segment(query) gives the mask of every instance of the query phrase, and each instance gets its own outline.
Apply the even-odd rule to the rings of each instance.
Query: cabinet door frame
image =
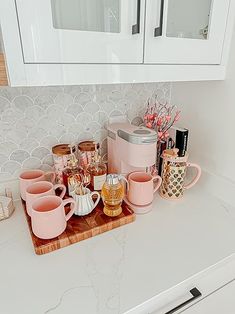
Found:
[[[217,65],[221,64],[225,34],[230,4],[230,0],[212,0],[211,16],[209,22],[209,28],[208,39],[206,40],[184,38],[166,37],[168,10],[168,4],[169,0],[164,0],[163,23],[162,36],[154,37],[154,30],[160,23],[160,16],[161,0],[147,0],[146,5],[146,23],[145,46],[145,51],[144,64],[152,64],[156,63],[161,64],[213,64]]]
[[[225,37],[222,61],[220,65],[190,65],[146,64],[42,64],[38,63],[32,64],[26,64],[23,57],[21,41],[15,3],[15,0],[0,0],[0,22],[4,46],[4,52],[6,63],[9,86],[15,87],[22,86],[49,86],[93,84],[106,84],[156,82],[189,81],[220,80],[224,80],[226,75],[226,67],[229,55],[234,26],[235,14],[235,0],[231,0],[229,15]]]
[[[51,0],[16,0],[16,5],[24,59],[25,63],[74,64],[139,64],[143,63],[144,18],[145,12],[145,0],[120,0],[120,32],[116,33],[84,31],[54,28],[53,24]],[[139,32],[133,34],[132,27],[139,21]],[[138,3],[140,3],[140,7],[138,12]]]

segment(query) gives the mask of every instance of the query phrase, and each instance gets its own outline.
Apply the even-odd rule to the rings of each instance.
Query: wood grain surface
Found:
[[[8,85],[8,81],[7,76],[5,63],[4,56],[1,52],[0,55],[0,86],[6,86]]]
[[[36,254],[40,255],[45,254],[84,240],[121,226],[133,222],[135,219],[135,214],[124,202],[122,207],[123,211],[119,216],[110,218],[103,213],[103,205],[101,201],[91,214],[81,217],[75,215],[68,221],[66,230],[59,236],[50,240],[46,240],[40,239],[33,234],[31,226],[31,219],[28,215],[26,211],[26,206],[24,201],[22,201],[32,240]],[[70,208],[66,208],[66,212],[68,212]]]

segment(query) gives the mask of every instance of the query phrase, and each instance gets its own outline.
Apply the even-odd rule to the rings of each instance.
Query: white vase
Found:
[[[97,192],[96,191],[92,192],[87,188],[85,188],[84,191],[85,192],[84,195],[78,195],[74,193],[76,192],[72,192],[71,195],[74,199],[76,203],[75,210],[75,215],[82,216],[87,215],[92,212],[99,202],[100,198],[100,194]],[[94,202],[92,197],[95,195],[97,195],[97,198],[95,202]]]

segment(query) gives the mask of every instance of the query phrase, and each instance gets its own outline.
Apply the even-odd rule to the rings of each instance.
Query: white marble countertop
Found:
[[[20,201],[18,201],[16,211],[10,219],[0,222],[0,263],[1,267],[0,288],[0,314],[40,314],[44,313],[61,314],[73,313],[92,314],[122,314],[210,266],[215,264],[235,252],[235,213],[234,208],[208,194],[199,184],[187,193],[183,199],[177,202],[163,200],[158,195],[154,202],[153,211],[145,215],[138,216],[135,222],[112,231],[45,255],[39,256],[34,253],[30,235]]]

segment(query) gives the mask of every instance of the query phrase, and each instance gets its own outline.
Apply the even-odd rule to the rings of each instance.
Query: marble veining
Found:
[[[106,153],[107,146],[105,125],[110,117],[120,115],[126,115],[130,121],[143,115],[147,101],[152,95],[156,95],[159,101],[165,102],[170,100],[171,87],[171,83],[150,83],[148,84],[126,84],[106,85],[72,86],[46,87],[32,87],[14,88],[4,87],[0,88],[0,181],[16,178],[22,169],[39,168],[46,170],[51,170],[53,163],[51,152],[51,147],[59,143],[70,142],[77,142],[92,139],[101,142],[102,154]]]
[[[92,241],[88,241],[85,250],[86,254],[85,259],[84,271],[87,275],[90,284],[71,287],[63,291],[56,304],[48,308],[43,314],[53,313],[57,314],[64,313],[64,309],[68,307],[70,298],[80,298],[82,293],[92,296],[93,300],[90,311],[97,314],[117,314],[121,313],[121,308],[120,306],[121,302],[120,285],[124,271],[125,261],[125,254],[127,235],[127,228],[115,229],[115,233],[110,235],[106,240],[105,245],[103,244],[102,240],[98,238],[93,244]],[[108,254],[110,246],[112,249],[112,254]],[[102,289],[99,288],[102,282]],[[105,255],[105,264],[104,261],[104,253]]]
[[[127,228],[120,228],[122,229],[117,229],[113,236],[109,238],[107,243],[103,246],[102,242],[96,241],[99,243],[88,244],[86,248],[86,271],[89,278],[93,287],[97,302],[96,313],[99,314],[105,313],[110,314],[116,314],[120,313],[120,302],[121,304],[120,286],[124,270],[125,262],[125,254],[127,234]],[[102,291],[100,288],[100,281],[104,285]],[[103,257],[105,253],[106,261],[104,265],[103,261]],[[112,247],[112,254],[108,253],[110,247]]]
[[[86,285],[82,286],[78,286],[72,287],[64,291],[60,298],[59,299],[58,303],[54,306],[48,309],[44,312],[44,314],[56,312],[58,310],[67,294],[69,294],[73,291],[77,290],[79,291],[81,289],[88,289],[92,288],[92,286]]]

